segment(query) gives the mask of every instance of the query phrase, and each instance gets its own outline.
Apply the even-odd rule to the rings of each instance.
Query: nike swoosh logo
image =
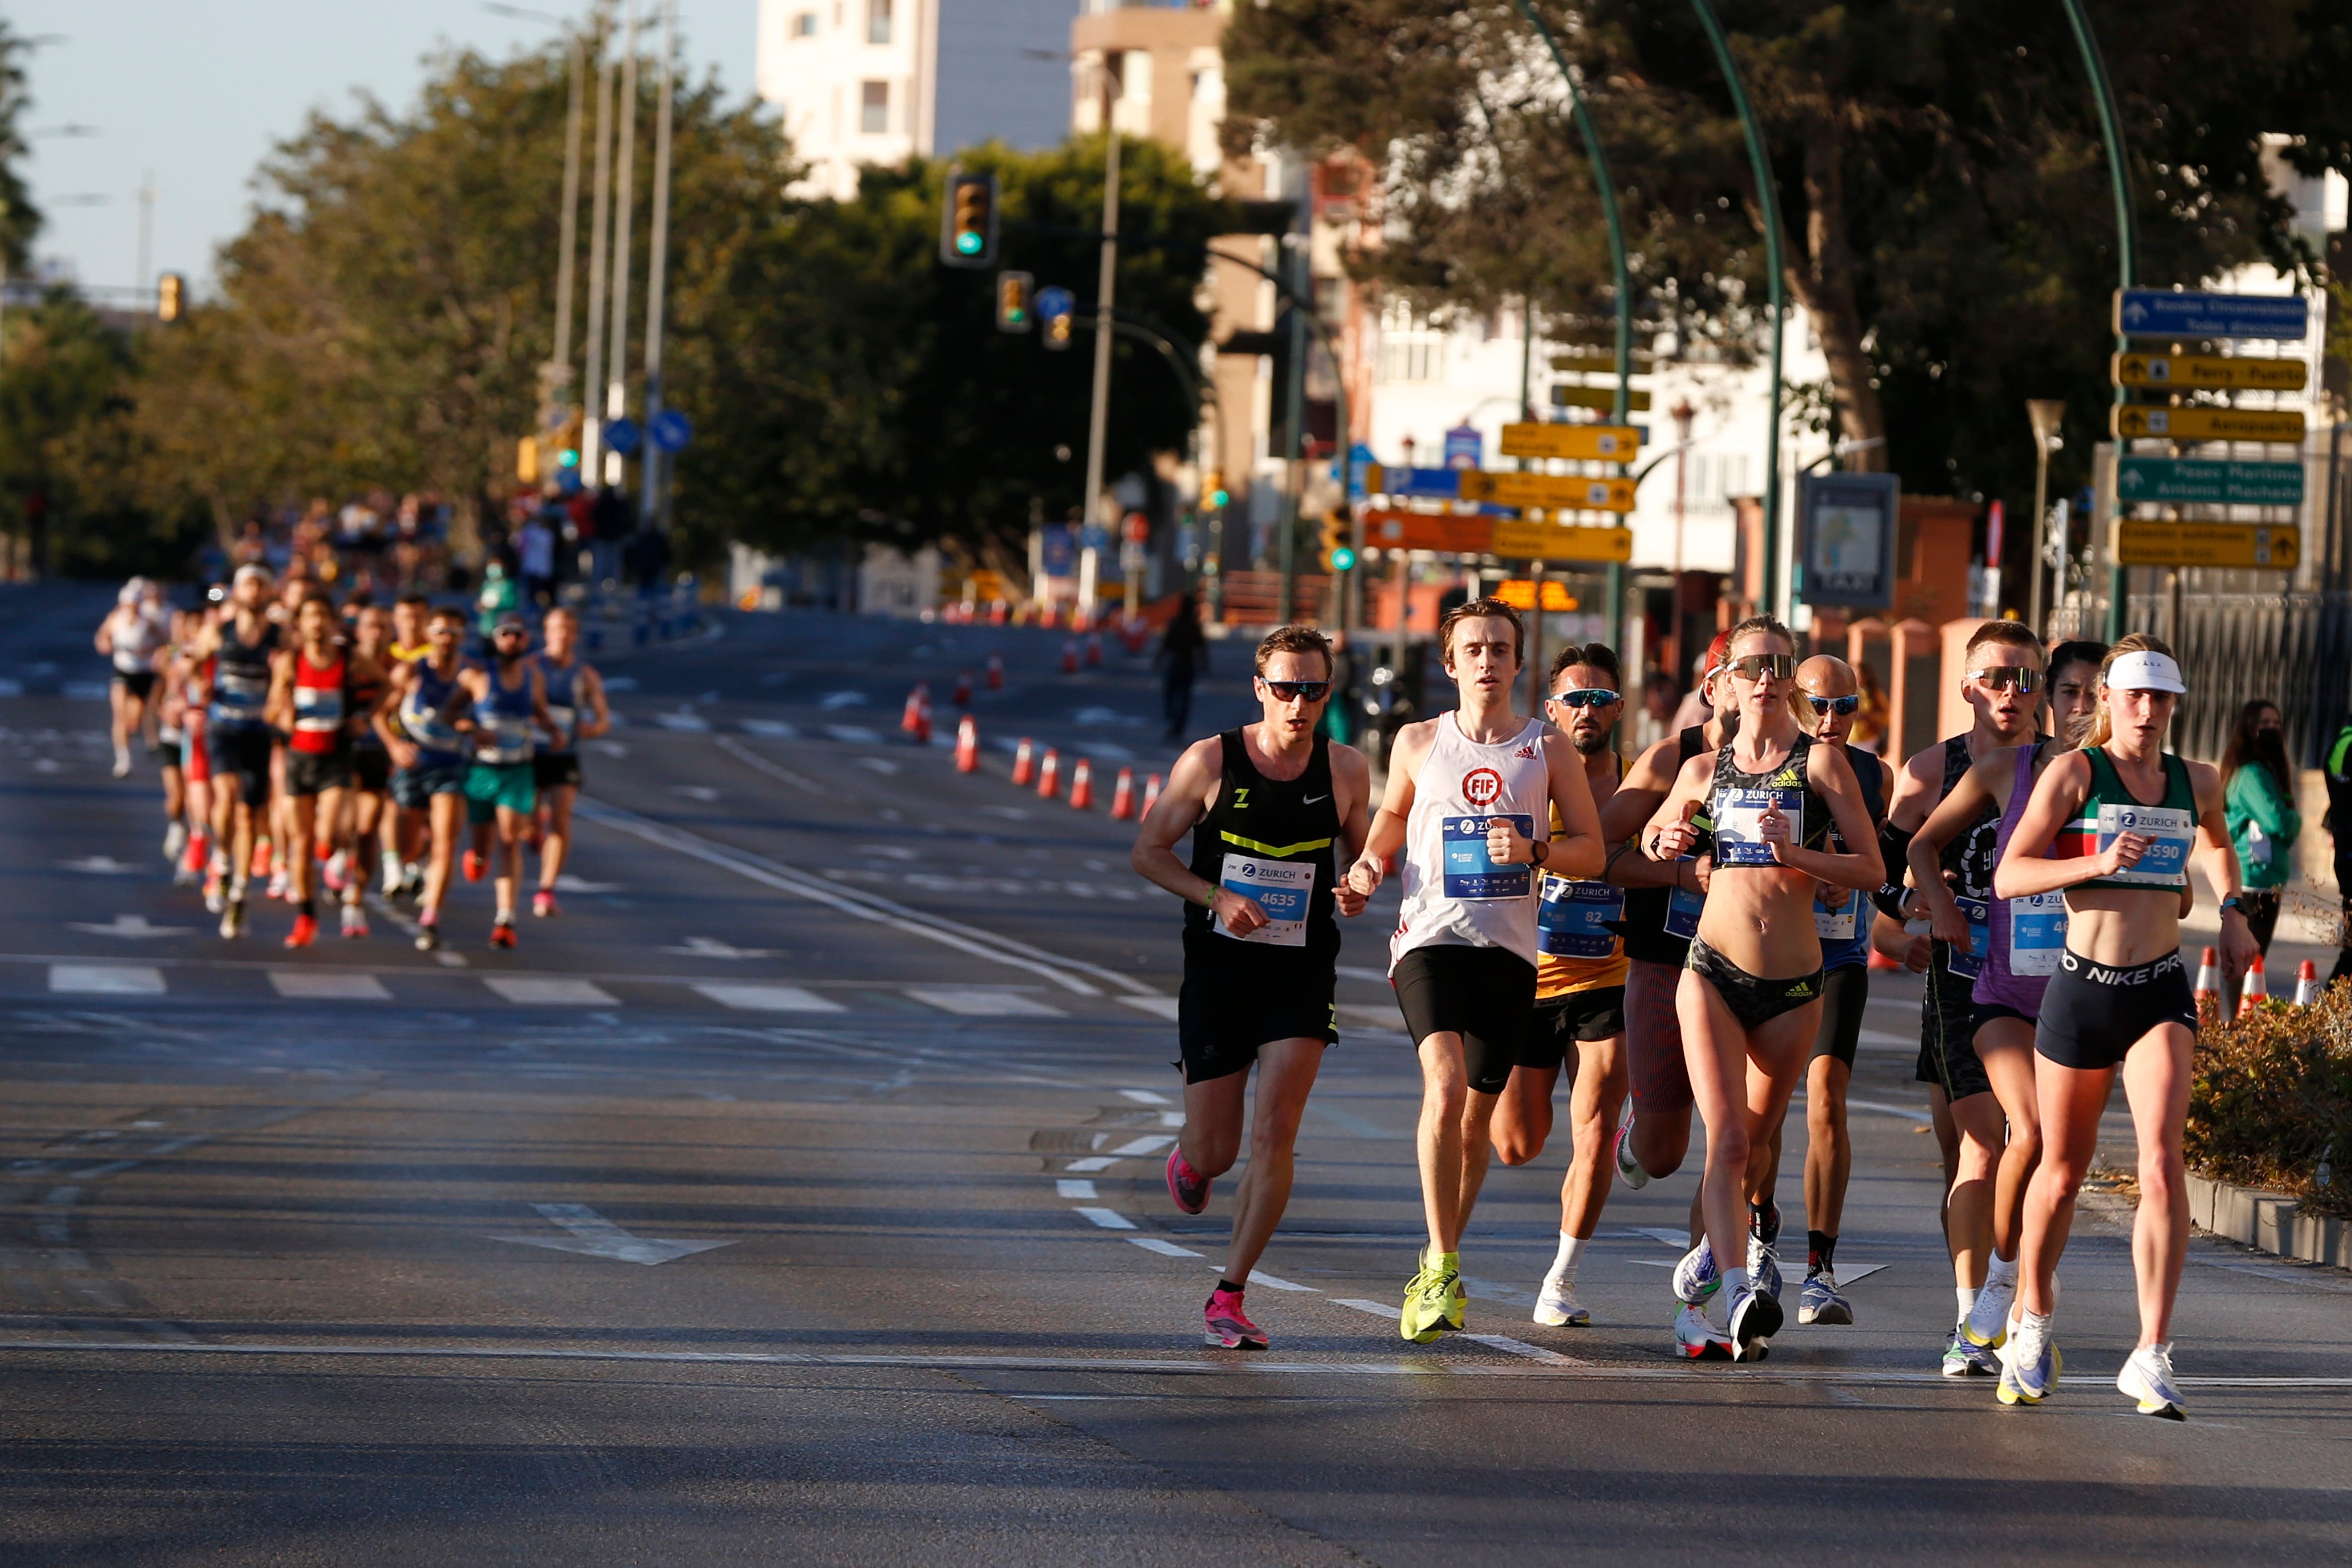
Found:
[[[1330,795],[1313,797],[1302,797],[1302,804],[1307,805],[1317,804],[1330,798]]]

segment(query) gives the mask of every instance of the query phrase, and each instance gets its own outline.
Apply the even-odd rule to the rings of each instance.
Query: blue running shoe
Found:
[[[1958,1379],[1972,1376],[1991,1376],[2000,1374],[2000,1363],[1994,1352],[1971,1342],[1958,1326],[1952,1331],[1941,1361],[1941,1370],[1944,1377]]]
[[[2175,1384],[2168,1342],[2136,1350],[2117,1376],[2118,1390],[2137,1399],[2138,1413],[2175,1421],[2186,1421],[2185,1405]]]
[[[1751,1282],[1734,1296],[1727,1315],[1727,1331],[1737,1346],[1739,1359],[1760,1359],[1769,1348],[1769,1338],[1780,1331],[1784,1320],[1779,1301]]]
[[[1801,1324],[1852,1324],[1853,1320],[1852,1306],[1838,1289],[1833,1271],[1824,1268],[1804,1279],[1801,1286],[1798,1320]]]
[[[1677,1298],[1686,1304],[1698,1305],[1710,1300],[1720,1288],[1721,1279],[1707,1240],[1704,1237],[1676,1265],[1673,1278],[1673,1288]]]
[[[2063,1363],[2055,1344],[2048,1319],[2026,1313],[2009,1336],[2000,1356],[2001,1371],[1996,1395],[2000,1403],[2011,1405],[2040,1404],[2057,1384]]]

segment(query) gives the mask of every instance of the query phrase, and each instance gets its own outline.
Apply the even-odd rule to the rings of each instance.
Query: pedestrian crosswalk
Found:
[[[237,963],[150,963],[95,961],[47,963],[46,993],[55,997],[175,998],[195,1003],[264,1004],[272,999],[307,1003],[367,1003],[442,1006],[491,1000],[523,1007],[717,1006],[732,1011],[777,1015],[889,1014],[971,1019],[1052,1019],[1070,1016],[1066,998],[1044,986],[926,984],[740,982],[664,976],[583,977],[547,973],[487,973],[422,968],[344,969]],[[0,965],[0,994],[23,988],[30,965]]]

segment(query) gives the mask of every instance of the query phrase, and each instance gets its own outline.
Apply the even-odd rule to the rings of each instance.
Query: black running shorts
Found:
[[[264,726],[213,723],[206,727],[205,745],[215,781],[235,781],[243,804],[251,810],[267,806],[271,792],[270,765],[274,732]]]
[[[1410,1036],[1415,1046],[1433,1034],[1452,1033],[1462,1037],[1468,1086],[1477,1093],[1498,1094],[1507,1083],[1510,1072],[1527,1048],[1533,1020],[1537,972],[1534,964],[1507,949],[1448,943],[1417,946],[1394,963],[1391,978]]]
[[[391,768],[389,753],[383,747],[353,747],[350,754],[352,787],[362,792],[380,795],[387,793]]]
[[[290,797],[314,796],[331,789],[345,789],[351,784],[352,771],[348,753],[341,748],[326,753],[311,753],[289,748],[286,761],[286,787]]]
[[[1521,1068],[1556,1070],[1563,1066],[1572,1043],[1607,1040],[1625,1033],[1625,987],[1620,985],[1584,989],[1538,999],[1528,1037],[1516,1064]]]
[[[1859,1036],[1868,995],[1868,970],[1865,963],[1855,963],[1827,971],[1823,980],[1824,1004],[1810,1060],[1828,1057],[1852,1068],[1855,1061]]]
[[[1974,1047],[1973,983],[1950,973],[1948,967],[1948,945],[1939,941],[1932,943],[1922,1003],[1922,1044],[1915,1071],[1916,1081],[1942,1086],[1948,1104],[1991,1091],[1989,1079]]]
[[[1263,1047],[1277,1040],[1306,1037],[1336,1044],[1336,972],[1331,958],[1302,958],[1290,963],[1265,963],[1263,952],[1200,952],[1192,933],[1187,933],[1185,967],[1178,998],[1179,1065],[1188,1084],[1208,1081],[1248,1070]],[[1205,932],[1197,940],[1239,950],[1244,945],[1232,939]]]
[[[551,753],[535,752],[532,761],[535,788],[541,795],[557,786],[579,787],[583,780],[577,752]]]
[[[2036,1033],[2036,1053],[2060,1066],[2080,1069],[2107,1069],[2121,1065],[2130,1049],[2152,1030],[2168,1024],[2179,1025],[2194,1034],[2199,1026],[2196,1006],[2183,961],[2178,952],[2140,965],[2123,968],[2096,964],[2067,950],[2045,991]]]
[[[1687,967],[1714,989],[1742,1028],[1751,1029],[1822,999],[1823,976],[1820,968],[1799,976],[1770,978],[1754,975],[1727,958],[1700,937],[1693,938]]]
[[[114,682],[122,686],[131,698],[143,701],[152,694],[157,680],[157,672],[149,669],[127,672],[117,670],[112,677]]]

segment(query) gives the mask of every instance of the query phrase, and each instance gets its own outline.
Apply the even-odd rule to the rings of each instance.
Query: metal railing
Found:
[[[2171,728],[2172,743],[2179,754],[2218,762],[2242,703],[2259,698],[2277,704],[2285,726],[2289,755],[2304,766],[2318,766],[2352,707],[2352,592],[2190,595],[2174,600],[2164,595],[2135,595],[2130,601],[2126,630],[2151,632],[2175,648],[2189,690]]]

